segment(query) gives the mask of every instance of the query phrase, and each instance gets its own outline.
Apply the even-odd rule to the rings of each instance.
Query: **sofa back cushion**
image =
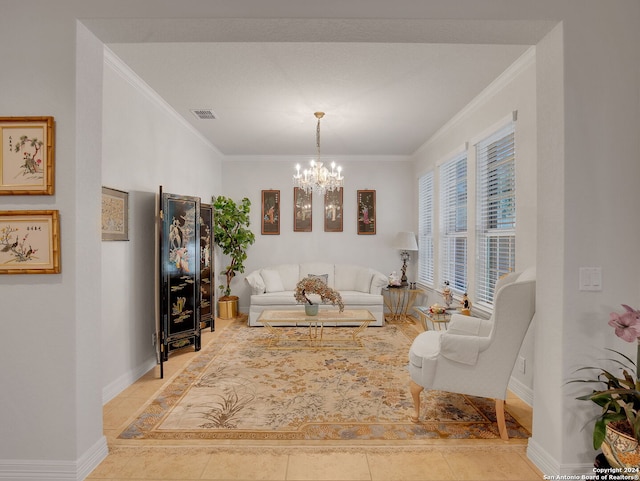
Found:
[[[368,268],[360,266],[354,265],[337,264],[335,267],[335,288],[340,291],[357,291],[366,293],[370,292],[372,273]]]
[[[312,262],[310,263],[304,263],[300,265],[299,279],[302,279],[310,275],[320,276],[327,275],[327,285],[330,287],[335,288],[334,264],[316,262]],[[295,284],[293,288],[295,289]]]
[[[285,291],[291,291],[295,290],[296,285],[300,278],[300,269],[298,264],[282,264],[273,267],[271,267],[279,272],[283,287]]]
[[[276,292],[281,292],[285,290],[279,271],[275,269],[268,269],[264,268],[266,269],[262,269],[261,273],[265,286],[265,292],[269,293]]]

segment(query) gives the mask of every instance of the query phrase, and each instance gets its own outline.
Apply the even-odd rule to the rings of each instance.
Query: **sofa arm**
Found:
[[[245,280],[249,285],[251,289],[251,294],[256,295],[264,293],[266,289],[266,286],[262,277],[259,270],[255,270],[245,277]]]
[[[374,272],[373,278],[372,278],[370,290],[370,294],[380,295],[382,291],[382,288],[388,286],[388,278],[380,272]]]

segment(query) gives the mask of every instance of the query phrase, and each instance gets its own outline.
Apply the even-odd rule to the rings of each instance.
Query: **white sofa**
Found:
[[[327,284],[341,294],[346,309],[365,309],[370,311],[377,320],[369,326],[382,326],[384,322],[384,304],[381,289],[389,284],[387,277],[374,269],[353,265],[316,262],[297,264],[284,264],[266,267],[249,273],[245,279],[251,288],[251,294],[248,325],[253,326],[262,326],[256,321],[264,309],[291,310],[297,309],[302,310],[304,306],[297,303],[294,295],[294,291],[298,282],[309,275],[327,275]],[[339,309],[330,304],[321,304],[319,309]],[[312,294],[312,302],[314,295],[318,302],[320,297]]]

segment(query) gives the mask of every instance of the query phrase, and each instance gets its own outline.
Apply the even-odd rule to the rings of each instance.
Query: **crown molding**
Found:
[[[523,54],[500,75],[493,81],[478,95],[431,136],[413,155],[416,155],[435,142],[442,136],[455,127],[475,111],[485,104],[514,80],[526,69],[535,63],[536,46],[532,46]]]
[[[106,46],[104,46],[104,64],[109,67],[118,74],[146,98],[160,108],[218,154],[222,157],[225,155],[192,125],[170,105],[112,51]]]

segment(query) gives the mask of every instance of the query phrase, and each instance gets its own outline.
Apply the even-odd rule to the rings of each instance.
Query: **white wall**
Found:
[[[451,153],[467,147],[469,167],[468,185],[470,205],[468,216],[470,230],[475,221],[475,167],[475,149],[473,144],[493,131],[495,127],[506,119],[511,120],[513,111],[517,111],[516,134],[516,234],[517,238],[516,257],[516,271],[536,264],[537,215],[536,178],[537,162],[536,87],[535,48],[532,47],[475,99],[444,126],[418,150],[415,156],[414,185],[423,173],[434,169],[436,176],[438,166],[449,159]],[[533,403],[533,324],[519,353],[525,360],[525,373],[515,368],[510,388],[529,404]],[[472,303],[475,283],[475,236],[470,235],[468,241],[468,256],[470,260],[468,267],[469,293]],[[434,235],[438,236],[438,226],[436,221]]]
[[[156,364],[155,351],[151,343],[151,335],[156,332],[156,286],[154,280],[157,262],[156,243],[157,188],[162,184],[163,192],[200,197],[206,204],[221,184],[221,155],[212,145],[196,132],[108,49],[105,60],[103,98],[103,141],[102,184],[106,186],[129,192],[129,242],[102,242],[102,332],[103,398],[105,402],[112,398]]]
[[[221,193],[237,201],[246,196],[252,201],[251,218],[251,228],[256,236],[256,243],[248,248],[245,274],[249,274],[252,270],[279,263],[295,263],[312,260],[365,265],[378,270],[387,275],[395,270],[399,272],[402,265],[399,254],[392,246],[395,235],[400,231],[411,230],[413,222],[413,192],[412,163],[405,157],[330,158],[343,167],[345,182],[343,197],[344,209],[343,232],[324,232],[323,199],[313,196],[312,232],[293,232],[293,187],[292,180],[296,163],[307,165],[310,156],[283,160],[256,157],[226,160],[223,165],[224,184]],[[280,235],[261,235],[261,190],[281,190],[281,218]],[[377,226],[376,235],[357,235],[357,190],[376,190]],[[232,293],[240,296],[240,308],[248,313],[249,299],[249,290],[242,274],[232,280]],[[409,269],[407,275],[411,280],[415,277]]]

